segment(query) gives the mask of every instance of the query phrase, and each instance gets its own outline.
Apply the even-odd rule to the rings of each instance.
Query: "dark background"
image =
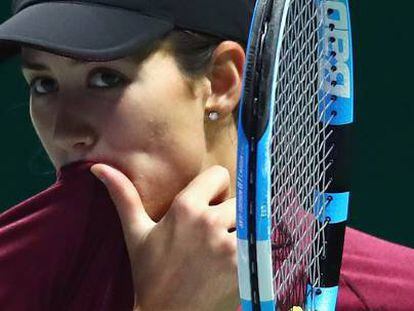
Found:
[[[350,222],[352,226],[386,239],[414,247],[414,238],[412,224],[414,213],[413,195],[414,151],[414,106],[412,102],[413,80],[412,60],[413,50],[412,42],[414,1],[407,1],[397,6],[389,5],[389,1],[381,0],[351,1],[355,58],[356,108],[356,116],[353,179],[353,198]],[[0,88],[1,92],[0,117],[0,141],[2,141],[0,156],[0,211],[6,209],[39,192],[53,183],[55,179],[55,172],[41,146],[31,125],[28,107],[28,90],[19,71],[18,61],[15,59],[0,66]],[[0,22],[4,21],[9,15],[9,1],[1,1],[0,6]]]

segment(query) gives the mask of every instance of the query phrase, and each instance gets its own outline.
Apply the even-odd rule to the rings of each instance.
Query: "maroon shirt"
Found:
[[[82,162],[64,167],[57,175],[56,183],[44,191],[21,203],[0,215],[0,310],[26,310],[35,311],[62,310],[115,311],[132,310],[133,302],[133,288],[129,261],[117,212],[103,184],[88,171],[92,163]],[[338,304],[337,310],[414,310],[414,250],[383,241],[352,229],[348,228],[345,239],[345,246]]]
[[[133,304],[133,288],[129,261],[117,212],[108,195],[105,186],[88,170],[92,163],[82,163],[65,167],[57,176],[57,182],[46,190],[8,210],[0,216],[0,310],[24,310],[37,311],[74,310],[131,311]]]
[[[347,227],[345,239],[342,268],[341,266],[340,286],[337,310],[349,310],[356,311],[361,310],[414,311],[414,250],[373,237],[369,235]]]

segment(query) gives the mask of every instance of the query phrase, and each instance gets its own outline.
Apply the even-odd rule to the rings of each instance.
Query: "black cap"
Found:
[[[75,1],[19,0],[14,0],[12,6],[13,16],[0,25],[0,61],[18,53],[22,44],[31,46],[65,56],[87,60],[96,61],[111,60],[131,55],[147,44],[165,35],[173,29],[184,29],[212,35],[226,39],[246,43],[254,4],[254,0],[79,0]]]

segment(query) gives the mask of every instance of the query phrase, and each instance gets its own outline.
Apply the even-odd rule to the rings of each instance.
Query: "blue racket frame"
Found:
[[[330,201],[319,220],[324,223],[328,217],[329,223],[325,229],[327,246],[325,258],[321,262],[322,278],[321,287],[317,288],[308,285],[305,309],[322,311],[335,310],[338,291],[339,273],[342,258],[343,240],[350,199],[349,177],[341,177],[349,174],[350,132],[352,127],[354,99],[353,79],[352,40],[348,0],[314,0],[323,6],[326,13],[322,36],[326,37],[326,59],[330,59],[330,68],[326,68],[327,78],[326,83],[337,82],[337,86],[325,98],[335,97],[335,102],[327,108],[322,122],[329,122],[328,127],[333,133],[330,143],[336,143],[332,158],[334,164],[329,175],[339,177],[334,179],[327,192],[318,195]],[[277,310],[277,303],[274,293],[271,254],[271,216],[270,143],[274,112],[273,102],[267,103],[266,127],[258,134],[252,134],[251,128],[253,109],[249,94],[243,93],[240,105],[238,131],[237,200],[238,271],[240,296],[243,311],[257,310],[272,311]],[[255,46],[255,32],[262,22],[261,18],[266,0],[257,0],[251,26],[245,73],[249,71],[256,55],[253,51],[259,47]],[[274,66],[268,74],[273,74],[273,83],[277,78],[277,71],[283,31],[289,5],[292,0],[285,0],[278,4],[275,9],[281,18],[276,21],[279,41],[277,45]],[[251,77],[244,75],[244,88],[252,83]],[[315,204],[315,215],[319,215],[322,199]],[[275,98],[276,86],[272,83],[270,98]],[[326,103],[321,102],[319,110],[323,111]],[[336,57],[331,57],[333,51]],[[320,98],[324,98],[321,93]],[[334,67],[335,71],[330,70]]]

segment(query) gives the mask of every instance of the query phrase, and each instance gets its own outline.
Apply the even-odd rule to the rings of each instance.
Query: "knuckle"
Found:
[[[218,177],[219,175],[221,179],[222,178],[227,182],[231,181],[230,180],[230,174],[227,168],[224,167],[219,165],[214,165],[212,168],[212,169]]]
[[[205,213],[200,217],[199,218],[199,222],[198,224],[203,231],[209,233],[207,232],[212,232],[217,229],[220,225],[220,219],[217,214],[211,213]]]
[[[176,212],[180,217],[187,217],[193,214],[194,207],[196,204],[195,200],[192,196],[187,193],[183,193],[176,196],[172,204],[172,206]]]
[[[233,254],[235,255],[231,257],[231,268],[235,271],[237,271],[238,265],[238,261],[237,254]]]
[[[221,253],[227,256],[231,256],[229,257],[232,258],[235,256],[236,252],[236,247],[235,243],[232,240],[226,239],[221,243],[220,248]]]

